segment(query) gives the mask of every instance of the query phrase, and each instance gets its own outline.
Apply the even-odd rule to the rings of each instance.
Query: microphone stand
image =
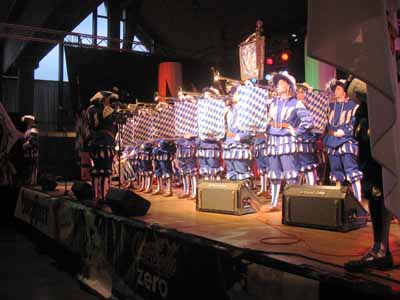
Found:
[[[65,175],[64,180],[64,194],[65,196],[68,195],[69,191],[68,193],[67,184],[67,178]]]
[[[125,117],[126,117],[123,112],[121,113],[119,113],[117,117],[117,122],[118,140],[118,188],[121,188],[121,154],[122,148],[121,142],[123,133],[122,126],[125,121]]]
[[[119,135],[118,144],[118,165],[118,184],[119,190],[121,187],[121,150],[122,152],[121,147],[122,131],[121,129],[122,125],[120,120],[118,123],[118,137]]]

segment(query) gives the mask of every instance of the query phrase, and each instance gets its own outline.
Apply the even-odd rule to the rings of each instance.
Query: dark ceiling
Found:
[[[254,31],[256,19],[264,20],[264,31],[268,38],[278,36],[283,33],[287,35],[291,32],[304,33],[306,25],[307,1],[303,0],[290,1],[286,0],[274,1],[250,0],[244,1],[216,0],[111,0],[119,3],[122,8],[128,6],[133,2],[142,1],[138,15],[138,27],[154,39],[156,51],[163,55],[199,59],[217,65],[224,61],[232,61],[233,56],[237,56],[237,45]],[[69,31],[82,21],[102,0],[0,0],[0,22],[4,22]],[[22,55],[32,57],[37,63],[50,49],[50,45],[35,44],[14,40],[0,40],[0,46],[4,49],[3,67],[7,69]],[[269,38],[266,45],[271,45]]]
[[[296,31],[304,31],[306,23],[306,0],[294,1],[283,0],[279,1],[262,1],[258,0],[236,1],[222,0],[218,1],[208,0],[145,0],[141,8],[141,25],[155,33],[161,44],[165,43],[167,47],[174,49],[181,55],[185,55],[195,58],[205,58],[211,56],[218,56],[228,50],[237,48],[238,44],[254,31],[256,20],[260,19],[264,21],[264,31],[267,36],[278,33]]]

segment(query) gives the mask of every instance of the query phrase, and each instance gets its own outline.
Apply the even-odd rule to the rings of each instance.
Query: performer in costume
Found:
[[[267,129],[267,150],[269,166],[268,176],[271,182],[272,206],[271,211],[277,211],[278,200],[282,179],[285,179],[287,183],[294,184],[297,182],[299,167],[297,153],[297,137],[310,130],[313,126],[312,119],[302,102],[296,99],[295,79],[287,73],[281,73],[275,75],[273,79],[274,86],[276,87],[278,96],[273,99],[268,115],[269,123]]]
[[[251,165],[252,154],[250,149],[251,143],[251,133],[248,131],[242,131],[237,126],[237,121],[238,113],[237,108],[238,98],[236,92],[236,88],[232,88],[230,92],[230,96],[227,102],[225,117],[226,131],[226,136],[223,145],[223,157],[225,164],[227,174],[226,175],[228,180],[249,180],[252,178]]]
[[[253,142],[253,155],[256,161],[258,171],[260,178],[260,185],[261,183],[260,189],[257,193],[257,196],[263,196],[267,195],[268,189],[268,162],[267,151],[266,136],[265,132],[255,132]]]
[[[337,185],[341,185],[346,180],[351,182],[355,196],[360,201],[362,200],[361,181],[363,175],[359,167],[357,159],[358,157],[358,144],[353,135],[355,118],[355,114],[359,106],[347,96],[347,85],[345,80],[336,80],[335,84],[331,87],[335,95],[335,102],[329,105],[328,123],[327,128],[328,132],[324,138],[324,142],[329,159],[331,171],[330,174],[330,180]]]
[[[315,144],[318,138],[317,134],[310,131],[306,131],[302,134],[297,136],[297,149],[300,168],[300,171],[303,172],[306,180],[306,184],[311,185],[315,185],[317,180],[317,176],[318,160],[316,154],[316,148]],[[307,107],[305,100],[305,93],[309,90],[313,89],[305,83],[297,85],[297,99],[303,103]]]
[[[139,181],[140,183],[138,191],[141,192],[150,193],[151,191],[153,171],[152,158],[153,160],[153,143],[148,141],[140,143],[140,148],[138,152],[139,170]]]
[[[205,180],[214,179],[220,180],[223,169],[221,165],[221,153],[220,140],[211,134],[209,134],[204,136],[200,136],[197,145],[197,154],[196,154],[199,159],[200,173]],[[208,88],[204,91],[207,98],[207,93],[216,95],[220,95],[217,89],[212,88]]]
[[[371,152],[369,130],[368,113],[366,99],[366,93],[364,92],[357,95],[361,102],[360,106],[356,113],[355,135],[360,147],[360,153],[359,157],[362,168],[363,176],[363,189],[365,198],[368,199],[369,210],[371,217],[373,233],[373,243],[372,247],[361,259],[350,261],[344,265],[348,271],[357,272],[362,271],[368,268],[377,269],[393,269],[393,258],[389,248],[389,232],[392,219],[392,213],[384,206],[382,171],[381,167],[373,158]]]
[[[134,189],[134,181],[137,180],[138,170],[138,158],[137,147],[136,145],[132,145],[125,148],[124,152],[121,156],[121,171],[122,181],[126,183],[124,187]],[[118,170],[118,165],[116,167]]]
[[[115,136],[117,131],[116,122],[116,114],[114,110],[110,105],[111,92],[102,91],[95,94],[90,100],[92,104],[87,111],[89,123],[89,128],[90,132],[88,145],[91,158],[93,162],[93,167],[91,171],[92,182],[95,193],[95,201],[104,200],[104,199],[111,181],[110,177],[112,174],[112,165],[115,152]]]
[[[160,140],[155,140],[155,145],[152,151],[153,161],[154,177],[155,175],[157,183],[157,187],[156,190],[151,194],[156,195],[161,195],[162,193],[162,176],[163,174],[160,160]]]
[[[156,155],[157,159],[160,163],[162,174],[162,178],[165,182],[166,187],[163,196],[165,197],[169,197],[173,195],[172,190],[172,182],[174,171],[172,166],[172,162],[174,158],[176,150],[176,146],[173,141],[165,140],[161,140],[159,144],[159,149]]]
[[[267,149],[266,134],[266,128],[257,130],[252,134],[254,135],[253,142],[253,155],[256,160],[257,167],[260,178],[261,188],[260,186],[260,191],[257,192],[257,196],[266,196],[268,192],[268,172],[269,168],[268,163]],[[272,99],[267,101],[267,106],[268,106],[267,110],[268,112]],[[265,117],[267,118],[267,114]]]
[[[183,137],[178,138],[176,145],[177,145],[177,149],[176,156],[178,160],[178,165],[180,174],[182,178],[183,184],[183,194],[179,195],[179,198],[188,198],[193,200],[196,199],[197,185],[197,174],[198,174],[196,158],[196,145],[197,141],[196,137],[188,134]]]
[[[39,131],[35,123],[35,117],[31,115],[26,115],[22,117],[22,122],[25,122],[27,128],[24,135],[24,139],[23,146],[24,156],[26,163],[27,170],[26,175],[24,180],[25,184],[29,184],[33,185],[37,184],[37,180],[39,160]]]

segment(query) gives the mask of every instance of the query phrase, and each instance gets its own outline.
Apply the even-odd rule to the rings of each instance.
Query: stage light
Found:
[[[257,79],[256,78],[253,78],[249,80],[254,84],[258,83],[257,82]]]
[[[283,52],[281,55],[281,60],[286,62],[287,61],[289,60],[289,54],[287,52]]]
[[[270,81],[271,80],[273,76],[272,75],[268,73],[268,74],[265,75],[265,79],[268,81]]]
[[[266,64],[269,65],[273,65],[274,63],[274,62],[273,58],[269,57],[266,59]]]

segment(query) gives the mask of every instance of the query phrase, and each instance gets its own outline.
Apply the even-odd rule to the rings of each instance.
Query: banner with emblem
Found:
[[[239,49],[240,68],[241,76],[241,81],[249,80],[254,78],[260,80],[264,79],[264,68],[265,46],[265,37],[263,36],[256,35],[248,40],[247,40],[240,44]]]
[[[209,98],[202,98],[198,100],[198,120],[199,134],[201,138],[205,138],[210,137],[221,139],[223,138],[225,134],[224,111],[225,105],[223,101],[215,99]]]
[[[249,85],[244,85],[238,87],[237,94],[239,99],[238,106],[238,116],[237,125],[239,129],[244,130],[251,130],[266,129],[267,102],[268,95],[268,91],[264,89],[255,86]]]
[[[327,118],[328,115],[329,101],[330,96],[329,93],[320,91],[314,91],[312,92],[306,92],[305,97],[304,104],[309,112],[313,119],[314,125],[312,132],[318,133],[320,134],[324,133],[327,123],[328,119]]]
[[[58,238],[57,227],[57,222],[56,216],[58,208],[58,204],[60,198],[40,191],[24,187],[22,187],[20,192],[18,198],[15,210],[15,217],[29,224],[47,236],[55,240]]]
[[[197,102],[191,97],[185,97],[175,103],[175,120],[176,136],[182,136],[186,134],[189,134],[194,136],[198,136],[198,131]]]
[[[153,112],[149,109],[140,109],[138,112],[137,116],[134,117],[134,139],[136,142],[141,141],[145,141],[149,140],[153,138],[154,126],[154,117]]]
[[[154,137],[171,138],[175,137],[175,110],[174,106],[165,103],[161,103],[157,105],[157,111],[154,116]]]
[[[134,118],[134,117],[127,119],[125,124],[122,127],[122,129],[120,133],[121,134],[120,139],[121,137],[121,145],[122,147],[126,147],[130,146],[134,144],[135,121]]]

